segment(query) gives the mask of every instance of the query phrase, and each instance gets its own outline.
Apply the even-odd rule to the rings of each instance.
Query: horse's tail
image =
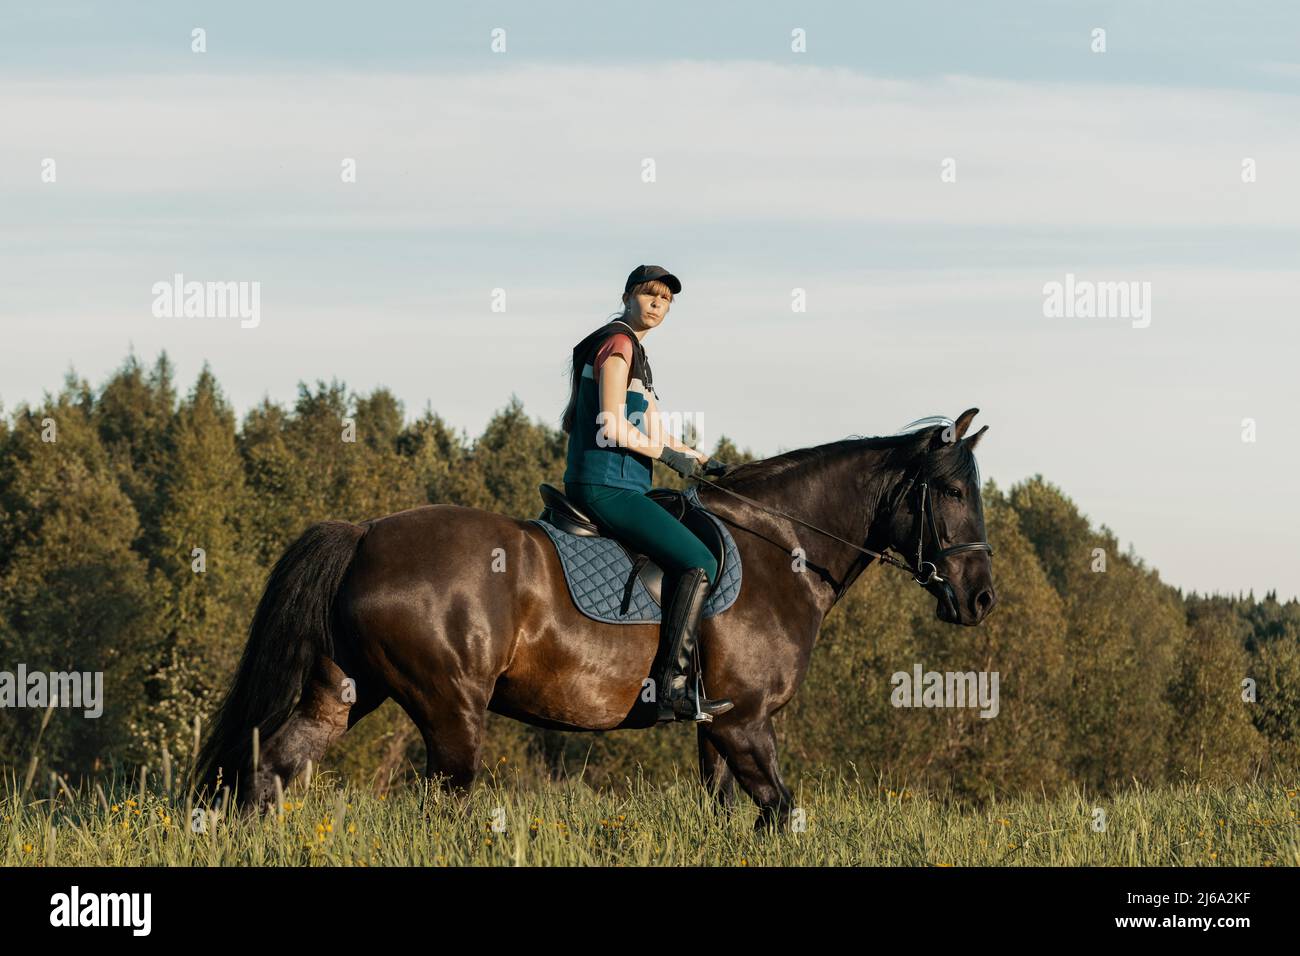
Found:
[[[220,773],[222,785],[234,787],[239,776],[252,767],[252,733],[257,728],[261,746],[288,720],[306,687],[319,656],[334,657],[333,601],[353,560],[366,527],[343,521],[326,521],[313,524],[281,555],[271,572],[249,629],[249,637],[233,680],[194,767],[195,785],[215,792]]]

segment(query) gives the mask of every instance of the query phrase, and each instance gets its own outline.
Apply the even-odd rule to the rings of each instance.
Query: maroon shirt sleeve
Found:
[[[599,348],[593,361],[593,375],[598,377],[601,366],[607,358],[614,354],[621,355],[631,368],[633,352],[630,336],[625,333],[615,333],[605,340]]]

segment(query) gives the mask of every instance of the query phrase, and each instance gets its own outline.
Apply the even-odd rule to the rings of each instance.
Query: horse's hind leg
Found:
[[[254,783],[254,806],[265,807],[275,801],[275,780],[278,776],[283,789],[306,768],[308,761],[318,764],[329,745],[349,728],[349,717],[355,698],[344,673],[329,657],[318,657],[315,668],[298,704],[287,721],[262,746]]]
[[[481,749],[487,714],[486,702],[472,698],[468,695],[444,696],[427,696],[415,701],[399,701],[417,726],[426,745],[427,759],[425,775],[427,780],[438,780],[444,790],[466,796],[479,769]]]

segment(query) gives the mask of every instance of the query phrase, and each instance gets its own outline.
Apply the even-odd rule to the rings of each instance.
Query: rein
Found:
[[[855,550],[875,558],[886,564],[908,572],[920,586],[927,587],[934,582],[947,583],[938,573],[936,563],[923,560],[925,535],[927,528],[937,548],[941,543],[934,517],[934,509],[932,505],[927,509],[929,502],[928,482],[921,482],[915,534],[916,538],[916,559],[914,565],[909,565],[886,554],[854,543],[781,510],[764,505],[715,482],[694,475],[694,480],[724,492],[763,511],[781,516],[849,546]],[[963,543],[939,549],[935,555],[936,562],[951,554],[980,550],[992,554],[993,548],[985,541]],[[890,512],[891,516],[916,483],[916,477],[909,479]],[[839,595],[845,589],[841,585]]]

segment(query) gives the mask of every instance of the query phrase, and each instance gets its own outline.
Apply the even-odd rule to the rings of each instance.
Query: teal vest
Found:
[[[645,417],[649,407],[648,395],[654,391],[651,371],[644,349],[630,326],[616,319],[585,337],[573,351],[574,373],[579,376],[574,422],[569,438],[564,481],[611,486],[645,492],[651,488],[651,459],[645,455],[611,443],[602,448],[598,443],[600,400],[592,363],[599,348],[612,333],[625,332],[632,338],[633,356],[625,398],[625,415],[637,429],[648,436],[649,432]]]

